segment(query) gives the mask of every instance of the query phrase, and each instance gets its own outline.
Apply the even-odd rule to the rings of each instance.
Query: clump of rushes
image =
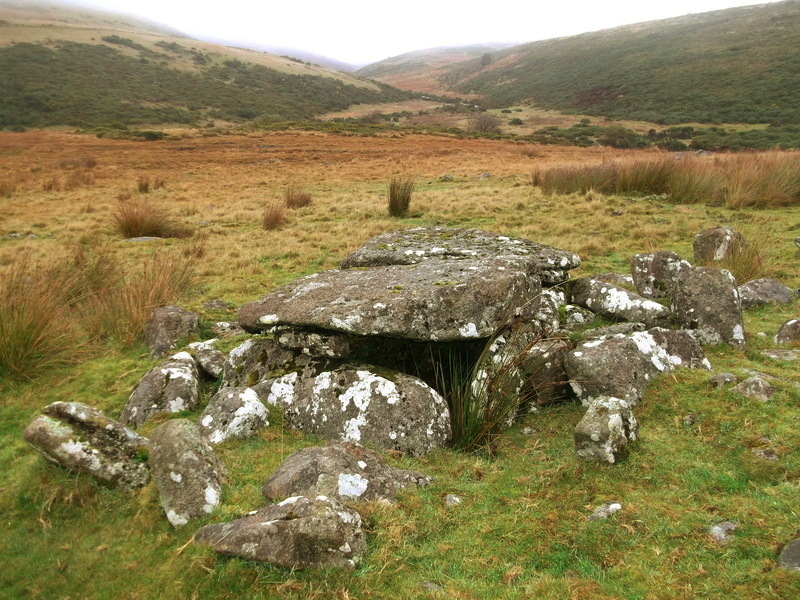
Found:
[[[391,217],[402,217],[406,215],[410,204],[411,197],[415,188],[415,179],[409,175],[393,175],[389,183],[387,192],[388,196],[388,210]]]
[[[262,227],[266,230],[272,230],[277,229],[282,226],[286,218],[286,204],[276,201],[272,201],[266,205],[262,217]]]
[[[312,200],[311,194],[299,184],[290,184],[286,189],[284,195],[284,200],[286,207],[292,209],[305,207],[311,204]]]
[[[190,233],[187,229],[176,222],[164,209],[144,200],[119,200],[112,216],[112,223],[115,230],[125,238],[148,236],[159,237],[175,237],[180,238],[187,237]]]

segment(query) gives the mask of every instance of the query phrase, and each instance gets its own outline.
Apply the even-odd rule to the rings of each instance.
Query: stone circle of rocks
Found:
[[[146,484],[152,470],[167,519],[177,528],[213,512],[221,502],[226,470],[212,448],[230,439],[256,435],[273,420],[328,440],[328,445],[296,451],[266,481],[262,491],[267,501],[278,501],[230,522],[204,526],[193,539],[222,553],[292,568],[327,567],[353,568],[361,560],[366,542],[359,515],[352,507],[363,501],[394,502],[399,491],[431,483],[425,474],[388,467],[376,449],[420,456],[448,445],[451,434],[450,410],[442,393],[441,363],[454,349],[474,365],[474,377],[488,377],[511,357],[525,366],[513,372],[516,392],[534,389],[528,411],[549,403],[578,398],[587,410],[573,432],[576,454],[583,460],[612,464],[622,460],[639,434],[633,410],[657,376],[682,368],[711,370],[702,345],[724,343],[743,351],[742,297],[748,307],[784,301],[785,290],[755,281],[739,287],[727,271],[693,266],[671,251],[635,255],[630,276],[612,273],[569,281],[569,271],[581,265],[577,254],[533,242],[473,229],[412,228],[376,236],[343,260],[339,268],[301,278],[241,307],[237,324],[217,323],[218,336],[251,335],[225,355],[214,340],[196,342],[159,363],[139,381],[117,421],[83,405],[56,403],[45,408],[26,430],[25,439],[52,462],[128,490]],[[743,242],[731,229],[700,233],[694,243],[697,254],[715,261]],[[153,354],[164,351],[188,335],[193,318],[166,306],[173,333],[154,336]],[[196,409],[211,381],[221,385],[196,422],[173,416]],[[133,431],[157,415],[168,420],[152,430],[149,441]],[[784,324],[775,343],[797,340],[797,319]],[[591,329],[597,314],[614,321],[615,325]],[[153,317],[152,331],[167,330],[163,318]],[[729,385],[737,380],[718,377],[711,385]],[[577,344],[569,333],[587,328]]]

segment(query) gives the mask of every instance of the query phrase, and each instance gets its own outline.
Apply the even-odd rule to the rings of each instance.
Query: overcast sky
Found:
[[[751,5],[754,1],[720,0],[550,0],[546,2],[531,0],[402,0],[396,3],[371,0],[78,0],[83,4],[143,17],[175,28],[194,37],[221,39],[253,44],[301,49],[352,64],[363,65],[402,53],[425,48],[491,42],[526,42],[581,33],[632,23],[733,7]]]

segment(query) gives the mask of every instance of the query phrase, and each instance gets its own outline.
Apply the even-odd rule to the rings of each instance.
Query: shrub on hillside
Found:
[[[467,128],[471,131],[482,133],[499,133],[502,120],[495,115],[488,113],[481,113],[469,120]]]

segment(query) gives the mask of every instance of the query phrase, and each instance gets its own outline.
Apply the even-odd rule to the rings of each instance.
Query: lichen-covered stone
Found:
[[[775,279],[769,278],[762,278],[760,279],[752,280],[738,287],[742,308],[747,309],[756,308],[773,304],[788,304],[793,300],[794,294],[792,290]]]
[[[353,569],[361,560],[366,544],[359,514],[335,500],[320,496],[311,498],[294,496],[274,505],[267,506],[228,523],[208,525],[198,530],[193,539],[195,543],[211,546],[218,553],[271,564],[288,569],[329,568]]]
[[[566,304],[564,311],[564,328],[568,331],[573,331],[589,324],[595,320],[596,316],[592,311],[573,304]]]
[[[237,388],[222,388],[212,397],[199,420],[199,426],[202,434],[210,444],[215,445],[231,438],[245,438],[253,436],[269,425],[269,411],[252,388],[246,387]]]
[[[739,378],[735,375],[731,373],[723,372],[724,373],[719,373],[709,378],[708,382],[711,387],[717,389],[726,386],[730,384],[734,384],[739,382]]]
[[[377,372],[365,365],[343,365],[333,370],[320,370],[303,375],[294,372],[275,379],[269,390],[268,403],[282,408],[286,425],[327,439],[372,444],[381,448],[396,450],[415,455],[422,455],[434,449],[445,446],[450,436],[450,417],[446,402],[437,392],[417,378],[383,369]]]
[[[227,476],[226,469],[201,434],[197,425],[186,419],[173,419],[156,427],[151,433],[150,466],[159,491],[161,505],[169,522],[175,527],[184,526],[192,518],[211,514],[220,503],[223,479]]]
[[[800,351],[796,350],[774,349],[763,350],[761,354],[774,360],[783,361],[794,361],[800,359]]]
[[[783,324],[779,329],[774,338],[774,342],[777,344],[797,344],[800,340],[800,319],[790,319]]]
[[[275,370],[289,370],[298,367],[297,360],[301,354],[297,351],[286,349],[272,339],[255,338],[246,340],[240,345],[230,351],[224,364],[222,382],[224,387],[252,387],[261,381],[270,377]]]
[[[47,459],[73,472],[87,474],[106,484],[126,489],[140,488],[148,482],[150,474],[145,462],[149,441],[91,406],[74,402],[57,402],[47,406],[26,428],[24,434],[25,440]]]
[[[186,352],[181,352],[174,355],[151,370],[139,381],[122,412],[120,422],[125,425],[137,428],[156,414],[165,413],[176,413],[186,410],[191,410],[198,404],[200,382],[196,365],[192,356]]]
[[[781,551],[778,558],[778,563],[781,568],[794,571],[800,571],[800,538],[788,542]]]
[[[513,317],[529,322],[537,310],[541,289],[539,280],[523,269],[525,263],[514,264],[500,259],[427,261],[416,264],[327,271],[302,278],[286,285],[256,301],[245,304],[239,312],[239,323],[249,331],[262,331],[277,325],[288,325],[329,330],[364,336],[381,336],[423,341],[450,341],[487,338]]]
[[[151,351],[151,357],[158,358],[164,356],[170,349],[174,348],[177,341],[197,331],[199,326],[199,318],[197,314],[175,306],[163,306],[154,310],[146,326],[145,333],[145,340]]]
[[[347,336],[338,333],[308,331],[292,328],[285,328],[275,331],[275,339],[280,346],[289,350],[297,351],[307,356],[316,358],[347,359],[351,353]]]
[[[650,327],[664,325],[670,322],[671,313],[670,309],[658,303],[635,294],[621,287],[591,278],[583,278],[576,280],[572,288],[572,302],[608,318],[634,322],[641,322]]]
[[[761,377],[753,376],[743,381],[731,389],[734,391],[746,396],[757,400],[761,402],[768,402],[771,397],[774,393],[774,387],[768,382]]]
[[[323,495],[345,503],[375,501],[394,502],[399,491],[408,487],[425,486],[431,482],[431,478],[418,472],[390,467],[385,463],[381,455],[358,444],[347,442],[340,442],[302,449],[289,456],[267,480],[262,489],[262,493],[267,500],[276,500],[292,496],[312,496]]]
[[[619,334],[582,343],[566,356],[565,365],[573,391],[585,406],[589,406],[596,398],[609,396],[621,398],[633,406],[641,399],[647,387],[658,374],[670,372],[679,367],[710,369],[710,365],[704,355],[700,346],[690,333],[654,328],[644,332],[635,332],[628,335]]]
[[[211,328],[215,336],[219,338],[227,338],[246,334],[245,330],[236,322],[229,322],[221,321],[212,324]]]
[[[604,272],[606,273],[595,274],[591,276],[592,279],[619,286],[625,288],[635,289],[634,281],[633,280],[633,276],[614,272]]]
[[[569,381],[565,366],[565,360],[570,347],[565,341],[545,339],[533,344],[528,352],[528,360],[534,367],[530,374],[527,384],[532,390],[528,407],[533,408],[567,399],[570,390]]]
[[[621,459],[626,453],[626,446],[637,439],[638,429],[638,424],[627,402],[621,399],[612,397],[599,397],[591,403],[585,415],[577,425],[574,434],[575,448],[578,456],[586,460],[613,464]]]
[[[698,232],[693,241],[694,258],[695,262],[710,263],[724,260],[742,251],[747,245],[741,233],[730,227],[721,226]]]
[[[561,313],[566,301],[564,292],[558,289],[552,288],[543,290],[539,299],[537,312],[533,315],[533,319],[537,322],[542,335],[547,336],[551,335],[557,332],[561,329]]]
[[[742,350],[746,349],[746,344],[740,300],[734,277],[726,270],[702,267],[681,270],[677,278],[673,298],[673,311],[676,319],[683,329],[693,330],[699,341],[704,344],[715,344],[726,343]]]
[[[631,266],[632,277],[635,286],[640,295],[646,298],[661,298],[671,295],[677,274],[682,270],[691,267],[690,263],[682,259],[675,252],[667,251],[634,255]]]
[[[643,323],[631,322],[623,322],[610,325],[587,329],[583,333],[583,338],[585,341],[622,334],[627,335],[633,333],[647,330],[647,326]]]
[[[196,362],[202,371],[211,377],[215,379],[219,378],[222,374],[225,361],[225,355],[213,345],[217,342],[216,338],[204,341],[191,343],[186,347],[194,357]]]
[[[380,234],[370,239],[360,248],[344,259],[341,264],[341,269],[396,265],[410,265],[428,261],[459,261],[466,259],[506,261],[514,270],[522,270],[540,279],[546,285],[554,285],[569,279],[568,271],[581,265],[577,254],[527,240],[499,235],[482,230],[435,227],[420,227]]]

